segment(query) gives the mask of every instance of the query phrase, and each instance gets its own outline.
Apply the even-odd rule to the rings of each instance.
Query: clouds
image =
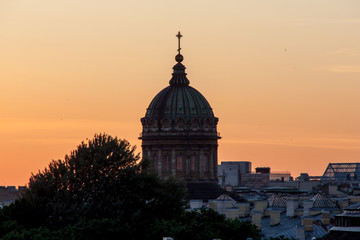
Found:
[[[325,137],[323,138],[310,137],[306,138],[283,138],[259,139],[222,139],[220,143],[228,144],[226,143],[241,145],[239,144],[249,145],[247,144],[254,145],[264,145],[285,146],[290,147],[309,148],[313,148],[338,149],[359,151],[360,139],[358,138],[348,138],[341,136],[337,137],[329,138]]]
[[[338,63],[336,65],[332,65],[329,70],[331,71],[329,72],[340,73],[359,73],[360,71],[360,63],[359,65],[349,64],[347,63],[352,63],[356,62],[356,60],[360,55],[360,49],[352,48],[342,48],[337,50],[332,53],[332,57],[336,57],[335,58]],[[338,64],[340,63],[341,60],[342,64]]]
[[[335,55],[346,56],[359,56],[360,54],[360,50],[345,48],[343,49],[339,49],[334,52]]]
[[[360,73],[360,65],[343,65],[341,66],[335,66],[331,68],[331,72],[342,73]]]

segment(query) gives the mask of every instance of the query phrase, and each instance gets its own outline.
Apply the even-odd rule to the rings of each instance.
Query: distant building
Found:
[[[329,233],[321,239],[326,240],[351,239],[360,239],[360,202],[357,203],[346,207],[344,212],[335,216],[335,226],[331,228]]]
[[[231,187],[239,186],[254,187],[256,188],[267,187],[270,182],[287,182],[292,180],[290,172],[271,172],[271,167],[259,167],[255,168],[255,173],[251,173],[251,162],[247,161],[225,161],[218,165],[218,179],[220,186],[224,187],[227,186],[233,186]]]
[[[300,173],[300,176],[296,178],[298,179],[296,180],[303,182],[311,180],[310,179],[310,177],[308,173]]]
[[[260,188],[267,187],[270,181],[270,173],[249,173],[241,176],[241,182],[243,186],[255,188]]]
[[[0,186],[0,208],[1,208],[15,202],[16,199],[20,198],[22,192],[25,191],[26,187],[24,186],[18,186],[18,188],[17,188],[14,186]]]
[[[287,181],[291,181],[291,173],[289,172],[271,172],[270,175],[270,181],[280,181],[282,182]]]
[[[320,180],[323,182],[359,182],[360,180],[360,163],[329,163],[329,164]]]
[[[228,185],[233,186],[240,186],[241,184],[241,177],[242,175],[251,173],[251,162],[245,161],[224,161],[226,162],[221,162],[221,165],[218,165],[218,179],[220,186],[224,186]]]
[[[270,172],[271,168],[269,167],[259,167],[255,168],[256,173],[266,174],[270,174]]]

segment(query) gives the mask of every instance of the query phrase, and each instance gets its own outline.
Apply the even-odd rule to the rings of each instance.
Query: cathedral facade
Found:
[[[178,54],[175,58],[177,62],[173,69],[172,77],[169,82],[169,85],[162,90],[154,97],[146,111],[145,117],[141,119],[143,130],[140,137],[142,141],[142,150],[143,158],[150,158],[153,170],[162,178],[174,177],[183,179],[188,182],[205,181],[217,181],[218,143],[219,135],[217,131],[218,118],[214,116],[213,110],[204,96],[194,88],[189,86],[190,82],[187,77],[185,71],[185,67],[182,63],[183,57],[180,53],[180,41],[181,35],[179,31],[177,36],[179,41]]]

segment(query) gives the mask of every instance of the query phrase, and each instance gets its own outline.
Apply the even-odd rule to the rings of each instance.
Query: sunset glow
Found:
[[[191,86],[200,91],[209,102],[219,120],[218,129],[223,139],[219,140],[219,161],[252,161],[252,167],[270,167],[275,171],[290,171],[295,178],[302,172],[321,176],[329,162],[360,162],[360,0],[337,0],[209,1],[94,1],[76,0],[48,1],[44,0],[20,1],[2,0],[0,4],[0,79],[1,83],[0,106],[0,185],[25,185],[32,173],[45,168],[52,159],[61,159],[83,141],[101,132],[126,139],[140,151],[141,143],[138,139],[141,128],[140,120],[153,97],[169,84],[177,48],[176,34],[180,29],[183,36],[181,50]]]

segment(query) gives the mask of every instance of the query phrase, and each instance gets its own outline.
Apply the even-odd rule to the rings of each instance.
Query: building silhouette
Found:
[[[178,53],[175,58],[177,62],[173,68],[172,77],[169,82],[169,85],[162,90],[154,97],[146,111],[145,117],[141,119],[143,130],[140,138],[142,141],[142,150],[143,158],[147,158],[151,159],[153,169],[161,178],[165,178],[173,177],[182,179],[188,182],[217,182],[218,140],[220,137],[217,131],[218,118],[214,116],[213,110],[204,96],[194,88],[189,86],[190,82],[187,77],[185,71],[185,67],[182,63],[183,57],[180,53],[180,39],[182,36],[179,31],[177,36],[179,42]]]
[[[360,163],[356,162],[357,163],[329,163],[329,164],[320,180],[323,182],[360,182]]]

